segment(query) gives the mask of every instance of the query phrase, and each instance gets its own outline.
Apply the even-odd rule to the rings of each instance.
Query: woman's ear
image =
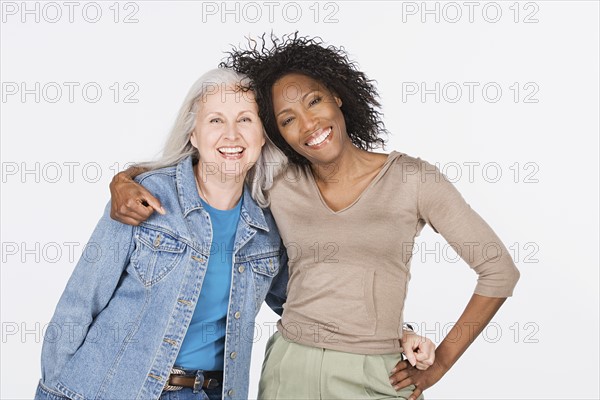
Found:
[[[263,134],[262,136],[262,140],[261,149],[266,144],[267,138],[267,134],[265,129],[263,125],[263,131],[262,129]]]
[[[190,135],[190,141],[193,147],[197,149],[198,151],[198,147],[196,131],[194,129]]]
[[[340,107],[342,106],[342,102],[341,98],[340,98],[336,95],[334,95],[334,98],[339,108]]]

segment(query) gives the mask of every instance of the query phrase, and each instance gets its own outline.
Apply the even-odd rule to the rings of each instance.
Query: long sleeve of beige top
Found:
[[[299,168],[291,168],[279,177],[271,192],[271,208],[286,247],[289,260],[289,281],[284,312],[277,326],[286,339],[305,345],[363,354],[385,354],[400,352],[399,340],[402,335],[403,309],[410,277],[410,264],[415,238],[427,222],[440,233],[478,275],[475,293],[491,297],[507,297],[512,295],[519,273],[506,248],[491,228],[465,201],[460,194],[435,166],[402,153],[392,152],[381,171],[359,197],[345,209],[334,212],[325,203],[310,172]]]

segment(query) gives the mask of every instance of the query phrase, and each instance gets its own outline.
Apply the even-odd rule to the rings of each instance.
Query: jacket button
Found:
[[[235,393],[236,392],[232,389],[230,389],[227,393],[228,396],[233,396]]]
[[[241,274],[242,273],[245,271],[245,268],[242,264],[241,266],[239,266],[238,270]]]
[[[161,238],[159,234],[155,239],[153,243],[155,247],[158,247],[160,244]]]
[[[235,319],[239,319],[241,315],[241,314],[238,310],[234,315]]]
[[[235,359],[237,357],[237,353],[236,352],[232,352],[231,354],[230,352],[230,357],[231,359]]]

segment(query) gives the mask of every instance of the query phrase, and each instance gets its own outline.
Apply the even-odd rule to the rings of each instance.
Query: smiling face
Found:
[[[333,162],[340,156],[345,146],[352,144],[347,134],[344,117],[340,109],[342,104],[341,99],[316,80],[305,75],[293,73],[282,77],[273,85],[272,90],[274,113],[279,131],[286,142],[298,153],[306,158],[313,164],[325,164]]]
[[[201,101],[199,109],[196,115],[196,125],[190,139],[193,146],[198,149],[200,161],[206,174],[218,175],[226,179],[245,177],[248,170],[258,159],[265,141],[262,124],[258,114],[258,109],[252,92],[243,92],[229,88],[206,95]]]

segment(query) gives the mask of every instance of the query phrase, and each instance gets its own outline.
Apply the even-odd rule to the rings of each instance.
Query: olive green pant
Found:
[[[278,331],[268,341],[259,387],[258,400],[294,400],[317,399],[321,400],[340,399],[346,400],[359,399],[407,399],[414,389],[412,385],[399,391],[394,390],[389,381],[389,373],[402,358],[402,354],[372,355],[362,355],[306,346],[286,341]]]

